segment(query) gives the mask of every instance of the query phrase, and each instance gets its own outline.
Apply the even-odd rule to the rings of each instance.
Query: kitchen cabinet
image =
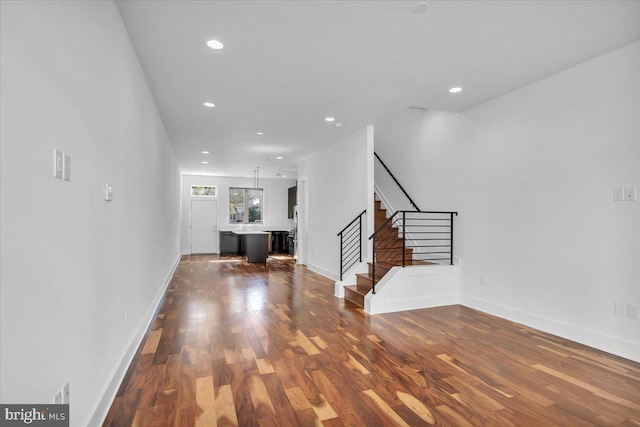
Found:
[[[231,231],[220,231],[220,255],[237,255],[240,250],[240,240],[239,236]]]

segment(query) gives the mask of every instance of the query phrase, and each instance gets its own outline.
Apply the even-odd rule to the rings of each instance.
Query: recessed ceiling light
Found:
[[[327,122],[334,122],[335,120],[335,118],[333,117],[326,117],[325,120]]]
[[[255,133],[258,135],[263,135],[263,132],[259,131]]]
[[[335,127],[341,127],[342,125],[342,123],[338,122],[339,123],[335,123]]]
[[[412,5],[410,9],[413,14],[421,14],[427,11],[429,7],[428,3],[422,1],[416,3]]]
[[[288,177],[286,175],[282,175],[283,179],[284,178]]]
[[[204,164],[208,164],[208,161],[203,161],[200,163]]]
[[[218,50],[223,49],[224,45],[220,41],[216,40],[209,40],[206,45],[215,50]]]
[[[203,154],[208,154],[211,152],[205,150],[205,151],[200,152]]]
[[[279,160],[282,160],[284,158],[281,156],[275,157]]]
[[[453,87],[449,89],[449,92],[452,93],[458,93],[462,91],[462,88],[460,87]]]
[[[209,108],[215,107],[215,104],[211,102],[204,102],[204,104],[202,104],[206,107],[210,107]]]

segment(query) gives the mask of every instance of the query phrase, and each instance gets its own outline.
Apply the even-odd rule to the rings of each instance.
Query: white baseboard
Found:
[[[597,332],[588,330],[552,319],[527,312],[500,305],[467,295],[461,295],[460,303],[468,307],[540,330],[563,338],[589,346],[633,361],[640,362],[640,344],[624,340]]]
[[[339,279],[339,275],[330,271],[326,270],[322,268],[311,264],[307,264],[307,268],[312,271],[332,280],[335,281]]]
[[[181,259],[179,254],[172,268],[154,297],[143,317],[141,322],[133,337],[127,350],[124,355],[120,364],[112,376],[111,382],[106,386],[101,399],[97,405],[89,422],[84,425],[90,426],[101,426],[105,419],[118,390],[142,340],[153,319],[156,312],[171,281]]]
[[[357,274],[366,274],[368,271],[368,266],[367,262],[358,262],[351,267],[348,271],[343,274],[343,281],[336,280],[334,288],[334,296],[341,299],[344,298],[344,286],[357,285]]]
[[[455,305],[459,304],[459,296],[456,294],[446,294],[442,295],[436,295],[416,297],[393,299],[385,300],[376,304],[375,314],[387,313],[412,310],[444,306]],[[365,310],[369,315],[369,311]]]

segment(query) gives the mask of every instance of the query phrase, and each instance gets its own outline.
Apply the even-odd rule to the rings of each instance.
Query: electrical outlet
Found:
[[[636,188],[634,187],[626,187],[628,188],[624,188],[624,200],[627,201],[635,201],[636,199]]]
[[[614,193],[613,200],[616,201],[624,201],[624,188],[614,188]]]
[[[68,381],[63,388],[62,393],[62,403],[65,404],[69,404],[70,386]]]
[[[61,390],[59,390],[56,394],[53,399],[53,403],[56,404],[62,404],[63,396],[63,391]]]
[[[480,281],[481,285],[486,285],[486,280],[485,276],[480,276]]]
[[[617,316],[624,316],[624,310],[625,308],[623,303],[619,303],[617,302],[615,303],[614,304],[614,314]]]
[[[626,306],[626,315],[628,318],[638,320],[638,305],[628,304]]]
[[[129,315],[129,309],[126,309],[125,312],[125,326],[128,325]]]

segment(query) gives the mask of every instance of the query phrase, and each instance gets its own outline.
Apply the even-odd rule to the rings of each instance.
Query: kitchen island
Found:
[[[269,233],[264,231],[235,230],[232,232],[240,237],[240,246],[239,251],[242,256],[246,257],[247,262],[252,263],[265,263],[268,256],[268,243]]]

